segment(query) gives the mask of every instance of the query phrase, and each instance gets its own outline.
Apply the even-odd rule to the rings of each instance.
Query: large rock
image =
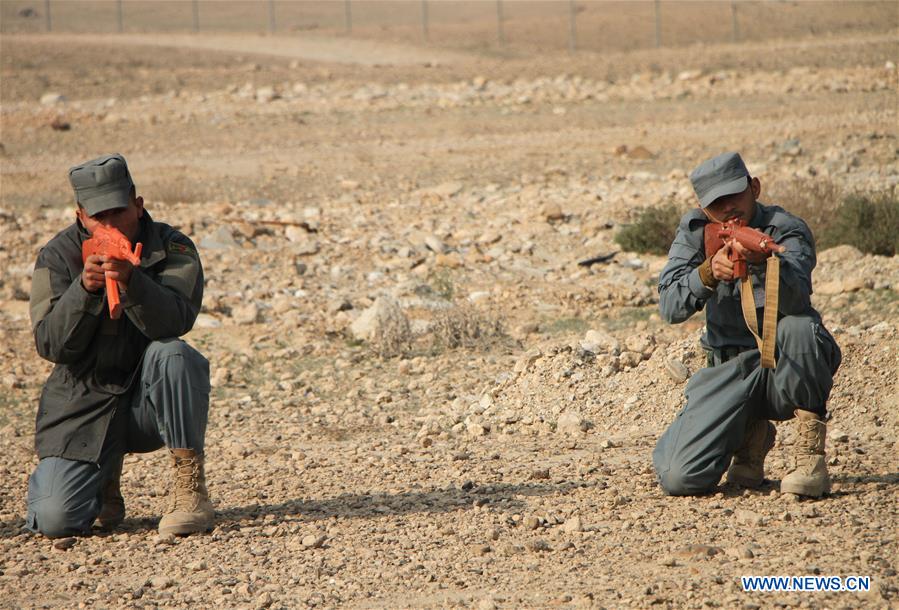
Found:
[[[389,320],[405,316],[400,305],[396,299],[386,295],[380,297],[351,324],[350,329],[354,337],[360,340],[368,341],[372,340]]]

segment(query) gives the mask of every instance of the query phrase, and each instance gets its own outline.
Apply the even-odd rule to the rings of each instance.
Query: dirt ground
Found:
[[[797,180],[829,180],[845,191],[898,190],[897,15],[886,10],[875,28],[767,40],[574,54],[516,49],[504,56],[469,45],[428,45],[390,33],[349,39],[320,31],[303,38],[233,34],[12,34],[8,20],[0,44],[0,432],[0,607],[62,607],[649,608],[899,608],[898,565],[899,259],[866,255],[846,246],[819,252],[813,301],[845,352],[832,397],[827,453],[835,489],[821,500],[802,500],[777,490],[790,465],[793,422],[781,423],[761,490],[724,486],[699,499],[666,497],[655,483],[650,457],[655,441],[683,404],[684,377],[702,367],[701,315],[676,327],[659,320],[656,282],[665,257],[623,252],[588,269],[577,261],[619,250],[612,236],[644,207],[661,203],[694,206],[687,174],[700,160],[726,150],[739,150],[762,183],[765,203]],[[50,366],[35,355],[28,315],[29,277],[38,248],[73,219],[67,167],[106,152],[122,152],[154,218],[176,225],[198,244],[207,275],[204,309],[188,339],[212,363],[213,393],[207,443],[208,485],[218,513],[210,535],[162,539],[155,533],[170,475],[163,453],[127,456],[123,485],[129,517],[117,532],[54,542],[22,532],[36,402]],[[740,575],[869,576],[868,592],[747,593],[741,587]],[[395,315],[367,336],[358,319],[376,303]],[[583,349],[588,330],[602,345]],[[820,20],[839,24],[839,17],[821,9]]]

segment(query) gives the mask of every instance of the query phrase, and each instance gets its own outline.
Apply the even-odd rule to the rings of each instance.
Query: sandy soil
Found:
[[[899,259],[864,255],[846,246],[820,252],[814,301],[846,353],[833,396],[828,455],[834,493],[813,502],[778,493],[778,481],[788,472],[794,425],[780,424],[764,487],[753,492],[725,485],[705,498],[666,498],[654,483],[650,455],[655,440],[682,404],[684,380],[667,372],[674,360],[693,372],[702,366],[699,317],[677,327],[661,323],[654,285],[665,258],[624,252],[586,270],[576,261],[617,250],[613,233],[648,204],[693,205],[686,173],[701,160],[726,149],[740,149],[763,185],[764,202],[798,180],[830,180],[844,190],[893,189],[898,185],[896,30],[663,50],[505,58],[460,47],[417,49],[393,37],[344,44],[319,33],[315,42],[237,35],[134,37],[18,34],[0,37],[3,88],[0,94],[0,433],[0,607],[635,607],[897,607],[897,366],[899,362]],[[67,167],[112,150],[124,153],[153,217],[177,225],[199,244],[208,276],[204,311],[187,339],[212,360],[214,393],[208,437],[208,477],[219,520],[211,535],[162,540],[155,533],[170,474],[163,454],[127,457],[123,485],[129,516],[118,532],[56,543],[21,532],[32,447],[34,405],[50,366],[34,353],[26,307],[36,250],[72,218]],[[867,593],[745,593],[740,575],[870,575]],[[353,335],[352,323],[379,298],[396,303],[410,331],[391,344],[388,327],[367,342]],[[586,357],[579,343],[591,328],[610,337],[601,353]],[[402,356],[379,355],[399,344]]]

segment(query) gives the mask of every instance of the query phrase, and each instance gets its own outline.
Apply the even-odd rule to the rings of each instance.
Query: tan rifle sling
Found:
[[[761,355],[761,368],[776,368],[775,356],[777,321],[779,302],[779,274],[780,262],[778,256],[770,256],[767,260],[765,286],[765,302],[763,320],[763,337],[759,337],[755,302],[750,274],[745,278],[741,280],[741,303],[744,319],[750,331],[755,338]]]

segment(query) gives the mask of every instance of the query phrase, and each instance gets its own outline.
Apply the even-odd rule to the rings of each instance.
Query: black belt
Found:
[[[724,346],[726,347],[714,348],[707,351],[707,366],[711,367],[724,363],[736,357],[742,352],[753,350],[758,348],[754,346]]]

